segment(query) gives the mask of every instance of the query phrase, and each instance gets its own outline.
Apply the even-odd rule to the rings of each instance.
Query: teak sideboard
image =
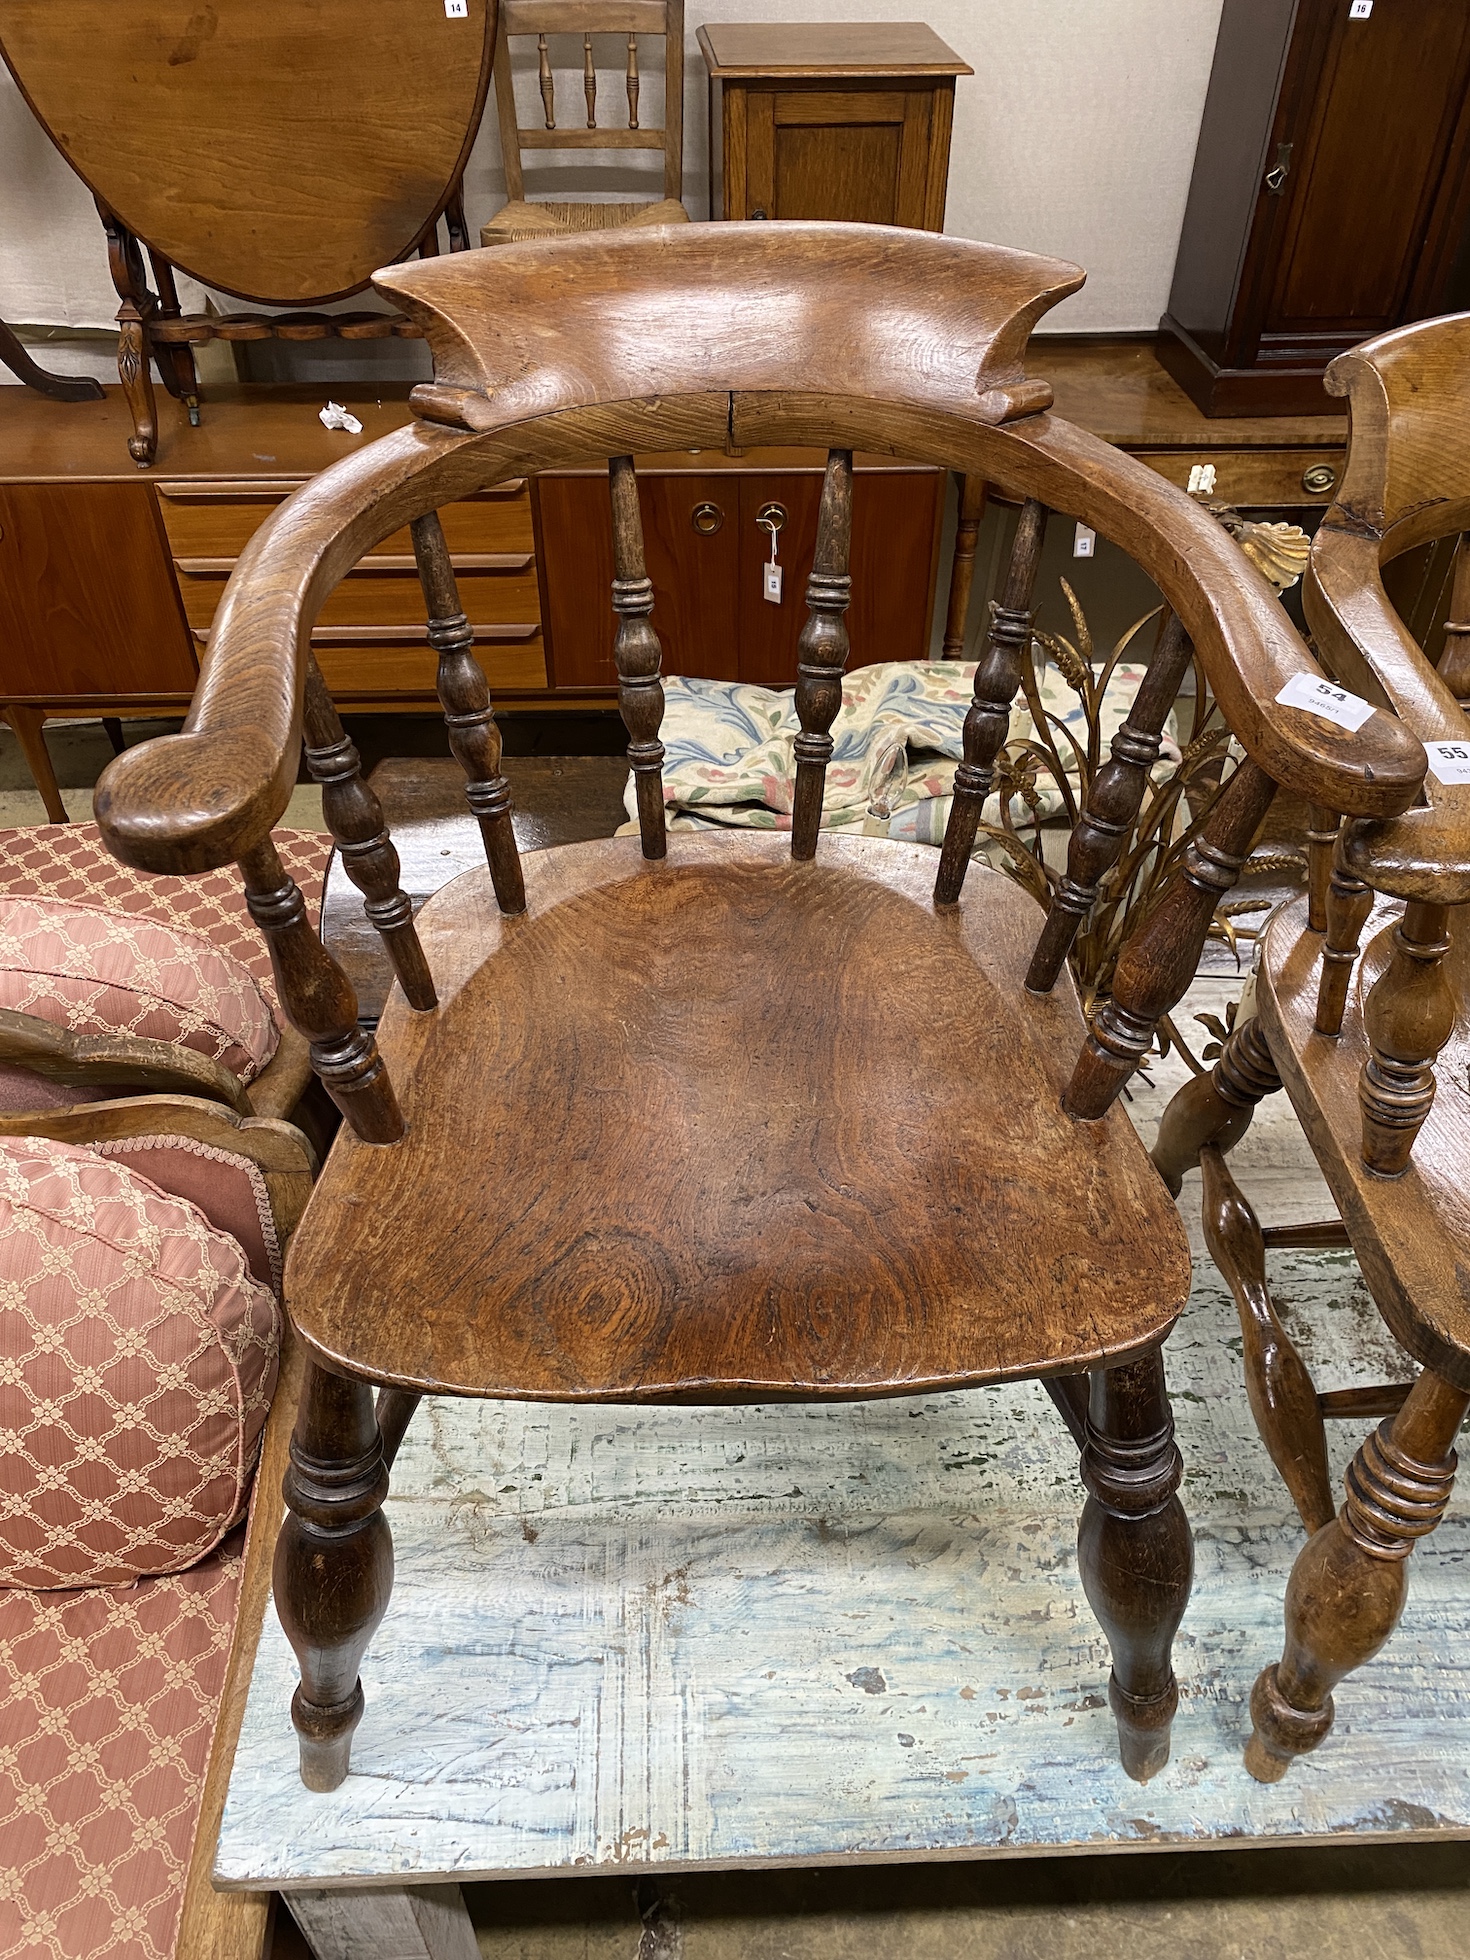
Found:
[[[132,423],[117,388],[101,402],[63,404],[8,386],[0,429],[0,712],[17,730],[53,818],[64,814],[41,734],[45,716],[183,714],[213,614],[240,547],[297,483],[409,418],[406,403],[353,399],[362,437],[324,430],[317,388],[212,389],[204,426],[193,429],[175,403],[162,414],[158,465],[140,476],[121,440]],[[802,583],[809,568],[822,460],[814,451],[640,458],[651,574],[668,670],[785,685],[793,680]],[[612,706],[611,536],[604,480],[575,472],[500,486],[444,513],[462,593],[497,703],[507,708]],[[1346,424],[1320,417],[1209,421],[1160,366],[1148,340],[1038,342],[1034,366],[1055,385],[1059,413],[1134,452],[1184,488],[1197,464],[1215,466],[1214,501],[1292,511],[1327,507],[1341,466]],[[886,459],[859,458],[853,554],[874,567],[852,621],[853,664],[928,655],[943,513],[941,472]],[[435,710],[434,665],[407,537],[389,538],[332,595],[317,633],[317,658],[347,712]],[[770,534],[755,521],[772,502],[786,513],[778,539],[785,603],[777,609],[758,596]],[[895,561],[893,510],[905,507],[902,562]]]

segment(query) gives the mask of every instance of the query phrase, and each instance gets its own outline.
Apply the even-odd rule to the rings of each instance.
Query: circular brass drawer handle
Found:
[[[713,536],[721,529],[724,521],[724,514],[720,507],[711,502],[705,501],[695,506],[691,514],[691,527],[701,536]]]
[[[1337,482],[1337,472],[1334,467],[1324,464],[1309,466],[1304,472],[1302,478],[1302,489],[1312,495],[1324,495],[1333,490]]]
[[[788,515],[786,508],[777,501],[769,501],[761,506],[756,515],[755,524],[771,533],[778,533],[784,528]]]

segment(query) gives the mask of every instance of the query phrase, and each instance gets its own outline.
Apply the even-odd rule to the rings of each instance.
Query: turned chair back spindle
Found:
[[[502,0],[493,75],[508,200],[517,204],[525,199],[523,151],[661,152],[663,160],[663,199],[678,201],[682,194],[684,0]],[[577,127],[577,112],[567,121],[559,105],[549,37],[579,36],[585,127]],[[534,38],[543,127],[522,127],[516,108],[510,39]],[[621,38],[627,122],[609,122],[599,99],[595,39],[606,35]],[[649,128],[643,118],[639,37],[665,40],[665,110],[662,128]]]
[[[310,1042],[315,1067],[359,1137],[391,1143],[405,1123],[345,976],[321,946],[269,839],[290,795],[302,733],[332,831],[414,1011],[433,1013],[435,995],[381,814],[311,657],[311,629],[333,587],[363,554],[403,525],[410,526],[438,665],[437,686],[502,913],[526,907],[498,733],[436,510],[513,475],[595,461],[608,467],[615,550],[616,661],[645,859],[665,857],[661,657],[639,515],[635,453],[777,442],[829,447],[797,672],[793,859],[814,857],[846,659],[854,451],[907,455],[987,481],[1022,505],[1013,552],[978,666],[951,819],[933,893],[940,909],[962,903],[967,868],[1031,648],[1033,594],[1048,509],[1062,510],[1120,543],[1160,585],[1174,614],[1106,765],[1098,771],[1026,976],[1033,994],[1048,992],[1139,808],[1168,709],[1194,649],[1220,711],[1248,753],[1183,853],[1182,871],[1123,950],[1111,998],[1101,1002],[1064,1100],[1077,1119],[1102,1118],[1190,978],[1219,898],[1232,887],[1278,781],[1326,808],[1382,820],[1409,806],[1423,777],[1422,747],[1386,713],[1347,737],[1275,699],[1288,679],[1321,677],[1269,590],[1213,519],[1143,466],[1048,414],[1050,388],[1024,375],[1025,342],[1038,316],[1081,282],[1075,267],[966,241],[876,227],[796,224],[608,230],[394,268],[377,283],[427,334],[436,378],[413,393],[418,421],[312,480],[246,546],[215,619],[204,677],[186,730],[118,757],[98,787],[97,816],[116,855],[149,870],[187,872],[236,861],[271,949],[287,1014]],[[613,13],[638,32],[657,8],[632,0]],[[509,0],[507,26],[535,24],[537,9]],[[562,28],[576,8],[547,6],[541,32]]]

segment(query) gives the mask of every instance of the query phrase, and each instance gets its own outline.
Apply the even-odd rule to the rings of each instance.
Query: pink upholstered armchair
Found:
[[[246,1534],[258,1526],[250,1500],[263,1449],[280,1454],[296,1399],[279,1298],[282,1250],[309,1193],[318,1153],[294,1122],[310,1079],[305,1047],[279,1015],[267,956],[233,878],[149,879],[112,861],[91,825],[0,832],[0,1847],[0,1960],[168,1960],[168,1956],[258,1957],[266,1927],[266,1898],[214,1892],[208,1880],[224,1787],[209,1765],[237,1719],[245,1683],[230,1684],[232,1642],[241,1616],[264,1605],[241,1600]],[[276,842],[310,904],[318,902],[331,839],[289,832]],[[286,1419],[278,1437],[267,1417],[279,1387]],[[264,1502],[258,1528],[274,1532],[277,1506]],[[261,1488],[279,1489],[279,1462]]]

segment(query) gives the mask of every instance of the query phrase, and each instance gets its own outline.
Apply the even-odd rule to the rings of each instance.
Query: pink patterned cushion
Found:
[[[13,897],[43,896],[151,917],[205,936],[217,950],[231,955],[251,973],[269,1003],[278,1006],[265,939],[248,915],[238,871],[232,866],[186,878],[138,872],[110,856],[94,823],[73,823],[0,830],[0,894]],[[279,828],[271,836],[283,866],[301,888],[312,921],[317,921],[332,844],[330,835]]]
[[[279,1038],[272,1013],[248,971],[201,936],[156,920],[50,898],[0,897],[0,1006],[29,1014],[82,1034],[115,1034],[178,1043],[218,1060],[245,1082],[254,1078],[275,1053]]]
[[[251,1277],[239,1243],[214,1229],[193,1205],[168,1195],[133,1169],[73,1146],[35,1138],[0,1138],[0,1586],[46,1588],[125,1584],[138,1575],[180,1570],[214,1549],[242,1512],[276,1375],[279,1331],[275,1295]]]
[[[129,1589],[0,1595],[0,1960],[171,1960],[236,1613],[242,1562],[236,1540],[184,1574],[143,1579]]]

